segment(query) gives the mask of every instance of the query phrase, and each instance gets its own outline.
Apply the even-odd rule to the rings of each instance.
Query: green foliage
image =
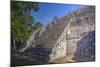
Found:
[[[41,26],[43,25],[39,22],[36,22],[34,26],[35,30],[36,29]]]
[[[31,27],[29,32],[31,32],[37,29],[43,25],[39,22],[37,22]]]
[[[39,4],[34,2],[30,2],[16,1],[11,1],[11,35],[13,39],[11,40],[15,39],[16,43],[18,43],[18,45],[24,43],[29,36],[31,32],[32,31],[36,29],[40,26],[43,25],[39,22],[36,22],[33,27],[32,25],[34,21],[34,18],[31,16],[30,15],[31,11],[38,11],[39,7]],[[31,29],[34,27],[35,29]]]
[[[27,14],[30,15],[28,14],[32,11],[30,10],[38,11],[39,7],[39,4],[36,2],[32,3],[34,2],[29,2],[17,1],[12,1],[11,4],[11,10],[14,14],[15,12],[15,15],[25,15]]]

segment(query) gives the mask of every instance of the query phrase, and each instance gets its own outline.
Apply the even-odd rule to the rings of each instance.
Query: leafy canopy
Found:
[[[34,20],[33,16],[30,16],[30,14],[33,10],[34,13],[34,11],[38,11],[39,7],[39,4],[35,2],[30,2],[16,1],[12,1],[11,4],[11,35],[14,41],[15,39],[16,43],[20,44],[18,43],[22,44],[20,43],[24,43],[24,42],[28,37],[30,35],[31,31],[35,30],[39,27],[43,25],[39,22],[36,22],[33,27],[33,25],[32,25],[35,19]]]

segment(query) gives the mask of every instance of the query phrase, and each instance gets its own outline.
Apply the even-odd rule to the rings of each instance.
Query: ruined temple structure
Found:
[[[31,59],[35,59],[42,62],[47,63],[59,58],[66,56],[70,57],[69,60],[75,60],[76,62],[79,61],[94,61],[95,59],[95,7],[93,6],[87,6],[80,8],[63,17],[55,17],[55,18],[51,23],[46,26],[43,26],[38,29],[35,32],[34,30],[32,34],[27,41],[26,46],[21,49],[20,51],[26,56],[30,57]]]

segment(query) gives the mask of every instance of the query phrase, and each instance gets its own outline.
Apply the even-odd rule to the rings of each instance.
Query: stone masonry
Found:
[[[69,59],[74,59],[78,61],[79,58],[82,57],[80,58],[84,57],[88,58],[88,59],[84,61],[96,60],[94,59],[95,57],[95,7],[93,6],[87,6],[85,7],[80,8],[73,12],[63,17],[57,18],[56,19],[51,22],[53,23],[51,23],[46,26],[44,26],[33,32],[29,39],[27,41],[26,45],[22,50],[21,48],[21,52],[22,52],[27,56],[31,58],[35,58],[35,59],[45,63],[46,62],[52,61],[52,60],[63,57],[64,56],[71,56],[73,57]]]

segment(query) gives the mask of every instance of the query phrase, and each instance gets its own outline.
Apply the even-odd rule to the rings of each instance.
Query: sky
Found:
[[[40,9],[36,12],[32,11],[31,14],[33,17],[34,19],[35,17],[35,20],[40,22],[44,25],[45,25],[51,22],[55,15],[56,16],[61,17],[66,15],[76,9],[80,7],[82,7],[82,5],[66,4],[57,4],[51,3],[53,4],[49,3],[40,3],[39,8]]]

